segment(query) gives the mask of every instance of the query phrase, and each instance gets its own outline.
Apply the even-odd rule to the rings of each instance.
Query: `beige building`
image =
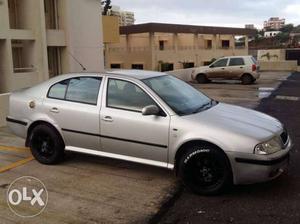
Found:
[[[103,70],[102,22],[101,21],[101,6],[98,0],[0,0],[0,94],[12,91],[18,89],[31,86],[48,78],[62,73],[71,72],[78,72],[84,70],[80,63],[88,70]]]
[[[265,21],[264,22],[264,30],[270,30],[270,29],[274,30],[278,30],[284,26],[285,24],[285,19],[281,19],[278,17],[271,17],[269,20]]]
[[[254,35],[255,30],[251,29],[218,27],[196,26],[153,23],[146,24],[142,24],[124,27],[120,27],[120,43],[115,43],[107,44],[105,52],[106,58],[106,68],[144,69],[151,70],[159,70],[163,71],[204,65],[210,62],[214,58],[216,59],[223,56],[236,55],[248,55],[248,35]]]

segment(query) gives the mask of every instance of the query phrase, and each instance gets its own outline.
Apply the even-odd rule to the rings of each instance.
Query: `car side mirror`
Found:
[[[155,105],[151,105],[147,106],[142,109],[142,115],[146,116],[153,115],[158,115],[160,111],[158,107]]]

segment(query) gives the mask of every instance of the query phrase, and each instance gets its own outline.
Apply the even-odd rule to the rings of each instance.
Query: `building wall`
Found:
[[[60,68],[59,73],[78,72],[83,70],[76,60],[79,60],[89,71],[102,71],[104,68],[102,26],[101,8],[99,0],[21,0],[11,1],[10,3],[17,2],[17,11],[12,13],[8,4],[10,0],[0,0],[0,95],[0,126],[5,125],[5,118],[8,108],[8,98],[9,92],[19,89],[32,86],[45,80],[49,79],[49,71],[48,66],[50,49],[56,49],[60,56],[56,58]],[[58,20],[56,29],[46,29],[46,24],[45,1],[56,1],[58,11],[57,15]]]
[[[145,70],[160,70],[161,63],[170,63],[174,64],[174,69],[179,69],[183,68],[183,62],[193,62],[195,66],[202,66],[205,62],[209,62],[214,58],[216,59],[220,57],[234,55],[248,55],[248,50],[247,37],[246,40],[246,44],[244,48],[235,48],[235,40],[233,35],[185,34],[161,33],[154,33],[151,39],[151,34],[147,33],[138,34],[122,35],[120,37],[120,43],[110,44],[107,46],[106,59],[106,68],[110,68],[111,64],[121,64],[121,68],[130,69],[133,64],[143,64]],[[222,48],[222,40],[229,40],[231,45],[227,48]],[[212,45],[211,49],[207,49],[206,43],[207,39],[212,41]],[[160,41],[163,41],[163,51],[161,48]]]
[[[61,47],[61,65],[63,73],[70,72],[77,72],[83,70],[72,56],[79,60],[87,69],[96,71],[104,69],[103,60],[101,9],[98,0],[58,0],[59,27],[55,30],[47,30],[45,17],[44,0],[27,0],[17,1],[18,9],[16,13],[11,13],[8,6],[8,0],[1,0],[0,9],[0,93],[4,93],[30,86],[43,81],[49,78],[48,63],[48,56],[47,47]],[[21,42],[24,47],[22,51],[22,61],[27,65],[23,68],[15,68],[13,62],[13,57],[15,50],[16,41]],[[12,15],[16,15],[18,23],[17,26],[12,26],[12,19]]]
[[[103,32],[103,43],[117,43],[120,41],[119,26],[118,17],[116,16],[102,16]]]

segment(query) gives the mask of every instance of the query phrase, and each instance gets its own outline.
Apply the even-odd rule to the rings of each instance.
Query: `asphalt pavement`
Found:
[[[150,223],[159,223],[164,224],[168,223],[177,224],[212,224],[216,223],[221,224],[226,223],[249,224],[300,224],[300,156],[299,152],[300,138],[300,73],[294,73],[286,80],[282,82],[278,89],[273,92],[271,96],[262,100],[256,109],[260,111],[264,112],[277,118],[284,123],[294,143],[294,147],[291,151],[291,159],[288,172],[276,179],[270,182],[243,186],[234,186],[227,192],[221,195],[211,197],[198,196],[180,188],[176,194],[162,206],[160,212],[151,219]]]

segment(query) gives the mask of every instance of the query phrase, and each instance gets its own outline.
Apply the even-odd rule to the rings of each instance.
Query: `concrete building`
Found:
[[[214,58],[218,58],[223,56],[236,55],[248,55],[248,35],[254,35],[255,30],[251,29],[199,26],[153,23],[146,24],[142,24],[124,27],[120,27],[120,43],[115,43],[107,44],[106,51],[106,68],[144,69],[151,70],[159,70],[163,71],[204,65],[209,63]],[[234,40],[236,36],[244,36],[244,42]]]
[[[117,16],[119,20],[119,26],[126,26],[133,25],[135,21],[134,14],[133,12],[126,11],[120,10],[122,9],[118,6],[113,5],[111,9],[110,10],[109,14],[113,16]]]
[[[8,112],[9,96],[9,92],[22,88],[29,87],[45,80],[51,77],[62,73],[83,71],[83,69],[79,62],[88,70],[96,71],[103,70],[104,66],[102,38],[101,6],[98,0],[0,0],[0,127],[6,125],[5,118]]]
[[[102,36],[101,7],[98,0],[0,0],[0,94],[9,92],[18,89],[31,86],[61,73],[82,71],[82,67],[78,61],[88,70],[103,70],[103,55]]]
[[[264,30],[278,30],[282,28],[285,24],[285,19],[281,19],[278,17],[271,17],[269,20],[265,21],[264,22]]]

